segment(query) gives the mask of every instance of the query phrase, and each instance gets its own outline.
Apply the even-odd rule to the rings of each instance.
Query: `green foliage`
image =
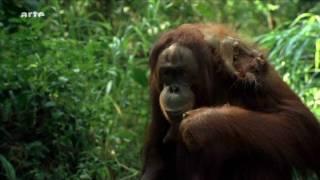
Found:
[[[9,180],[14,180],[16,179],[15,170],[12,166],[12,165],[4,156],[0,154],[0,159],[1,165],[3,168],[5,177]]]
[[[315,60],[315,67],[316,71],[320,71],[320,39],[317,39],[316,41],[316,45]]]
[[[320,16],[308,13],[305,13],[300,15],[291,23],[283,27],[280,27],[273,31],[258,38],[258,42],[270,50],[269,57],[275,65],[277,70],[283,75],[283,79],[301,96],[310,108],[320,117],[320,72],[318,66],[319,62],[319,58],[317,54],[320,51],[318,45],[320,37],[319,31],[320,29]]]
[[[307,13],[299,16],[293,22],[292,18],[314,6],[311,11],[316,13],[319,3],[299,1],[244,1],[240,3],[234,0],[222,1],[197,0],[191,3],[185,0],[107,1],[71,0],[67,1],[55,0],[50,2],[29,0],[21,1],[0,0],[0,13],[0,153],[0,179],[119,179],[123,180],[138,179],[141,160],[141,154],[145,130],[149,116],[149,108],[147,80],[148,73],[147,58],[152,44],[160,33],[182,23],[204,21],[212,21],[230,23],[241,31],[253,36],[265,32],[270,32],[258,38],[259,43],[270,49],[270,58],[286,80],[320,118],[319,71],[319,16]],[[21,11],[45,11],[45,18],[19,18]],[[278,28],[271,31],[272,23],[279,24]]]

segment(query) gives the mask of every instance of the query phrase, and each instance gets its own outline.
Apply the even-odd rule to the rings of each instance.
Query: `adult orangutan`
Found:
[[[302,177],[309,175],[316,176],[320,170],[320,127],[315,117],[292,90],[282,81],[278,74],[261,53],[253,46],[240,40],[233,32],[221,25],[199,24],[185,24],[162,35],[151,51],[150,60],[151,73],[150,78],[150,86],[152,106],[152,120],[149,126],[148,138],[145,147],[144,165],[142,175],[142,180],[212,180],[290,180],[298,173]]]

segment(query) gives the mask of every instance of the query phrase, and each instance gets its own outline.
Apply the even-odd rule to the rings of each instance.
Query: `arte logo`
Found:
[[[45,16],[45,13],[44,12],[40,12],[34,11],[32,12],[22,12],[20,16],[22,18],[40,18]]]

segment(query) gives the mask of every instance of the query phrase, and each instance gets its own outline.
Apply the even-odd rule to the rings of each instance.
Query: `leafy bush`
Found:
[[[292,22],[258,38],[258,42],[270,50],[269,57],[275,65],[277,70],[283,75],[283,79],[289,84],[316,114],[320,117],[320,68],[319,70],[320,58],[318,54],[316,57],[316,52],[319,52],[319,44],[320,36],[319,32],[320,28],[320,16],[307,13],[300,15]]]

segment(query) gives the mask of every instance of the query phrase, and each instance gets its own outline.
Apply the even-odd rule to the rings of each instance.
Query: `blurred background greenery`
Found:
[[[148,53],[153,43],[161,32],[186,22],[217,22],[229,24],[267,50],[270,61],[316,115],[320,117],[320,4],[317,0],[198,0],[191,1],[183,0],[148,0],[143,1],[133,0],[50,0],[0,0],[0,179],[94,179],[121,180],[138,179],[141,165],[141,151],[144,140],[144,134],[149,118],[149,108],[147,79],[148,75]],[[21,12],[44,12],[46,16],[39,18],[20,18]]]

